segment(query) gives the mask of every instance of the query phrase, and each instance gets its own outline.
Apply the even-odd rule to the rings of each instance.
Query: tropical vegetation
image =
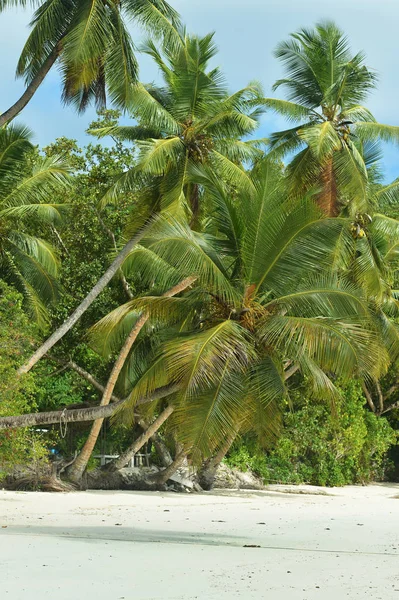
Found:
[[[30,36],[19,60],[18,73],[26,77],[25,99],[2,115],[0,134],[0,306],[5,345],[0,358],[2,406],[0,421],[0,464],[4,471],[32,460],[41,470],[49,448],[61,458],[51,478],[64,477],[75,485],[112,485],[114,475],[145,446],[160,470],[145,485],[163,486],[184,462],[195,470],[200,486],[210,488],[220,461],[256,472],[265,481],[338,485],[393,477],[398,424],[397,371],[399,348],[397,273],[399,226],[396,206],[399,182],[386,183],[381,175],[379,141],[399,141],[399,127],[380,124],[363,104],[377,82],[362,53],[352,54],[347,37],[331,22],[292,35],[275,50],[287,73],[273,88],[287,91],[287,99],[267,98],[258,81],[231,93],[216,62],[214,35],[188,35],[176,12],[162,0],[68,3],[51,0],[38,3]],[[57,60],[64,78],[62,98],[82,111],[93,99],[102,107],[107,93],[114,109],[100,108],[97,121],[87,128],[95,140],[83,149],[65,137],[40,150],[32,146],[29,129],[12,121]],[[140,48],[159,67],[160,83],[140,83],[134,48],[125,20],[131,17],[153,34]],[[290,128],[261,139],[256,134],[264,111],[276,111],[292,122]],[[104,469],[95,468],[95,453],[120,455]],[[119,123],[122,110],[132,123]],[[1,9],[19,2],[1,2]]]

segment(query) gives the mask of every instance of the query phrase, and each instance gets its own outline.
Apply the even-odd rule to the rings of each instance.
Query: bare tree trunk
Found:
[[[0,115],[0,128],[15,118],[29,102],[58,58],[59,54],[59,45],[57,45],[45,61],[35,77],[29,84],[22,95],[10,108]]]
[[[318,205],[326,216],[337,216],[338,212],[338,198],[336,182],[333,166],[333,159],[331,156],[327,161],[325,165],[323,166],[321,174],[321,180],[322,190],[318,196],[317,201]]]
[[[114,247],[115,251],[117,251],[117,245],[115,236],[113,232],[111,231],[102,218],[99,211],[95,208],[95,213],[103,229],[107,235],[111,240]],[[134,296],[126,279],[122,270],[120,268],[119,273],[121,280],[122,286],[126,294],[129,299],[133,299]]]
[[[120,352],[112,370],[103,394],[101,405],[105,405],[109,404],[114,389],[118,378],[128,355],[139,333],[149,318],[149,314],[145,313],[140,316],[129,334]],[[69,479],[74,483],[78,483],[81,479],[96,443],[103,423],[103,419],[98,419],[93,423],[92,428],[86,441],[79,455],[69,469],[68,474]],[[165,297],[171,297],[181,292],[191,285],[195,281],[196,277],[188,277],[162,295]]]
[[[236,438],[237,434],[233,434],[227,438],[225,442],[214,456],[206,461],[201,469],[198,474],[198,480],[200,485],[204,490],[208,490],[212,489],[215,480],[216,474],[220,464],[224,458]]]
[[[29,427],[41,425],[60,423],[67,423],[93,421],[97,419],[110,417],[118,411],[125,403],[127,399],[123,399],[118,402],[109,405],[67,410],[25,414],[16,416],[0,417],[0,430]],[[177,384],[160,387],[147,396],[140,399],[136,404],[140,405],[161,399],[178,391],[181,386]]]
[[[299,370],[299,366],[294,364],[294,365],[291,366],[284,371],[284,378],[285,382],[287,380]]]
[[[75,324],[103,290],[109,282],[118,271],[131,250],[137,245],[144,235],[151,221],[147,220],[145,224],[136,234],[124,247],[104,274],[98,281],[86,297],[72,314],[38,349],[30,358],[26,363],[19,368],[18,373],[20,375],[27,373]]]
[[[172,413],[174,409],[173,405],[169,405],[142,434],[135,441],[124,453],[120,455],[118,459],[107,465],[106,470],[115,471],[123,468],[144,445],[160,428]]]

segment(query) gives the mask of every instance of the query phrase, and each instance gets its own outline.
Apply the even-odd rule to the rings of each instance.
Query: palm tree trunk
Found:
[[[143,446],[160,428],[172,413],[175,408],[170,404],[166,409],[164,409],[154,422],[140,435],[130,447],[114,461],[108,464],[106,470],[115,471],[124,467]]]
[[[198,480],[200,485],[204,490],[208,490],[212,489],[215,480],[216,474],[220,464],[235,440],[237,433],[235,433],[228,437],[225,442],[214,456],[205,462],[198,474]]]
[[[184,450],[180,450],[177,454],[173,462],[167,467],[158,473],[154,479],[157,484],[161,485],[165,484],[168,480],[177,470],[183,463],[186,458],[186,453]]]
[[[322,168],[321,175],[321,180],[322,190],[318,196],[317,201],[318,205],[326,216],[337,216],[338,212],[338,199],[336,181],[333,166],[333,159],[331,156]]]
[[[66,361],[53,356],[47,356],[51,360],[65,367],[68,367],[72,369],[103,394],[105,389],[103,385],[96,380],[91,374],[71,360]],[[159,458],[163,467],[167,467],[171,464],[172,460],[170,453],[165,443],[157,433],[154,433],[150,438],[154,445]],[[139,426],[145,431],[150,427],[150,424],[141,418],[138,421]],[[112,394],[111,399],[114,402],[120,402],[121,399]],[[79,408],[77,405],[75,408]]]
[[[18,373],[20,375],[27,373],[74,325],[91,305],[113,277],[119,270],[125,259],[133,248],[143,237],[150,223],[149,219],[142,228],[136,234],[124,247],[104,274],[98,281],[86,297],[72,314],[38,349],[29,359],[26,363],[19,368]]]
[[[162,466],[165,467],[169,466],[173,461],[167,446],[163,440],[158,433],[156,433],[150,437],[153,443]]]
[[[15,118],[29,102],[58,58],[59,54],[59,45],[57,45],[50,54],[39,70],[36,76],[29,84],[22,95],[10,108],[0,115],[0,128]]]
[[[15,416],[0,417],[0,430],[20,428],[60,423],[64,424],[78,422],[83,422],[92,421],[109,417],[116,413],[125,403],[127,399],[123,399],[112,404],[95,406],[88,408],[65,409],[61,411],[53,411],[38,413],[32,413]],[[140,405],[152,402],[168,396],[178,391],[182,387],[178,384],[171,384],[157,389],[152,393],[140,399],[135,405]]]
[[[105,388],[100,405],[103,406],[109,404],[118,378],[128,355],[139,333],[149,318],[149,313],[143,313],[133,327],[126,340],[116,360]],[[104,419],[98,419],[93,424],[88,437],[80,453],[68,471],[68,477],[72,482],[77,483],[80,481],[96,444]],[[171,297],[176,295],[191,285],[195,281],[196,277],[188,277],[162,295],[165,297]]]
[[[131,348],[139,333],[149,318],[149,314],[142,314],[131,330],[115,362],[103,394],[101,401],[100,406],[105,406],[110,403],[111,397],[120,373],[123,367]],[[68,471],[68,478],[75,483],[79,482],[81,478],[93,451],[99,435],[104,419],[102,418],[94,421],[88,437],[80,453]]]
[[[200,211],[199,184],[194,184],[189,186],[189,198],[190,206],[192,213],[192,215],[190,223],[190,227],[195,230],[197,228],[199,219]]]

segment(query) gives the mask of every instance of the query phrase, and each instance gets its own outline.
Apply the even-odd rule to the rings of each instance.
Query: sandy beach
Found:
[[[171,493],[95,492],[53,494],[0,491],[0,531],[1,597],[16,600],[58,599],[133,600],[216,600],[233,598],[283,600],[338,600],[342,598],[382,600],[399,599],[399,486],[394,484],[338,489],[274,487],[265,492],[217,492],[193,495],[180,495]]]

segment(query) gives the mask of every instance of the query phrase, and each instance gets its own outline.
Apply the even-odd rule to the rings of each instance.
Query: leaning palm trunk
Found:
[[[149,318],[149,313],[143,313],[133,327],[126,340],[120,352],[112,370],[103,394],[100,405],[104,406],[109,404],[118,378],[128,355],[138,335]],[[98,419],[93,424],[89,435],[79,455],[68,471],[68,476],[71,481],[76,483],[80,481],[96,444],[103,423],[103,419]],[[183,291],[195,281],[196,277],[188,277],[162,295],[166,297],[171,297]]]
[[[109,404],[118,378],[131,348],[139,333],[149,318],[149,314],[142,314],[129,334],[120,352],[112,370],[103,394],[101,401],[100,406],[105,406]],[[102,418],[94,422],[88,437],[80,453],[68,471],[68,476],[71,481],[77,483],[81,478],[93,451],[99,435],[104,419]]]
[[[0,115],[0,128],[15,118],[29,102],[58,58],[59,54],[59,46],[57,45],[45,61],[32,81],[31,81],[22,95],[10,108]]]
[[[163,485],[167,482],[170,477],[174,475],[174,474],[184,462],[186,458],[186,452],[183,450],[179,450],[173,462],[167,467],[158,473],[153,479],[157,485]]]
[[[149,440],[160,428],[172,413],[175,408],[170,404],[166,409],[164,409],[154,422],[139,436],[131,446],[114,461],[108,464],[106,470],[114,471],[125,467],[134,456]]]
[[[157,433],[151,436],[151,440],[154,445],[158,458],[160,462],[161,466],[166,467],[170,465],[173,461],[169,450],[166,444],[159,434]]]
[[[317,198],[317,203],[325,215],[330,217],[333,216],[337,216],[338,212],[338,199],[337,188],[333,164],[333,157],[330,157],[322,168],[321,175],[321,183],[322,189]]]
[[[231,447],[237,435],[236,433],[228,437],[225,442],[214,456],[206,461],[203,465],[198,474],[198,481],[201,487],[205,490],[210,490],[213,486],[218,468],[228,451]]]
[[[80,422],[86,422],[109,417],[113,415],[122,408],[126,401],[126,398],[112,404],[102,405],[87,408],[63,409],[65,410],[31,413],[14,416],[0,417],[0,430],[30,427],[39,425],[60,424],[64,425],[69,423]],[[166,397],[180,390],[181,386],[178,384],[172,384],[166,386],[160,387],[150,394],[138,400],[135,405],[140,405],[153,402]]]
[[[117,272],[132,249],[139,243],[146,231],[150,223],[149,219],[142,228],[131,239],[124,247],[104,274],[98,281],[89,293],[73,313],[40,347],[30,358],[26,363],[19,368],[18,373],[20,375],[27,373],[74,325],[91,305],[98,296]]]

